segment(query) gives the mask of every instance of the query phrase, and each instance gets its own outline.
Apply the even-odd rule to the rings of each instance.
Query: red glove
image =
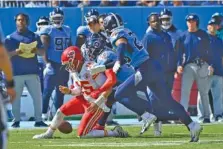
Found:
[[[91,92],[90,96],[95,99],[97,99],[101,93],[101,91],[100,90],[96,90],[92,92]]]

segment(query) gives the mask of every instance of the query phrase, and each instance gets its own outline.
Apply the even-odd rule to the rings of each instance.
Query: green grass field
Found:
[[[82,148],[87,149],[91,149],[104,148],[108,149],[112,148],[131,149],[135,148],[138,149],[195,149],[223,149],[223,124],[214,124],[212,125],[205,125],[202,133],[200,139],[200,143],[189,143],[189,133],[187,129],[182,125],[165,125],[163,128],[163,136],[158,138],[153,136],[153,128],[141,136],[139,135],[140,127],[132,126],[126,126],[122,128],[126,129],[132,137],[126,138],[109,138],[87,139],[80,139],[76,137],[76,132],[75,128],[72,133],[67,135],[57,132],[54,139],[37,140],[33,140],[32,137],[34,135],[46,131],[42,129],[22,130],[11,130],[9,138],[8,149],[78,149]]]

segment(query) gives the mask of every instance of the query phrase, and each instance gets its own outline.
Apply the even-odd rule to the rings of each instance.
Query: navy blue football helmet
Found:
[[[196,21],[197,25],[198,28],[199,24],[199,19],[198,15],[197,15],[193,13],[189,14],[188,14],[185,19],[187,21],[192,20]]]
[[[49,17],[50,15],[50,20],[52,24],[53,25],[57,28],[60,28],[62,26],[64,19],[64,13],[62,9],[58,7],[56,8],[51,12],[50,11]]]
[[[95,9],[90,9],[84,17],[85,17],[85,20],[87,23],[88,24],[92,22],[97,22],[98,16],[99,16],[99,12]]]
[[[40,30],[40,28],[46,26],[50,24],[50,21],[48,17],[46,16],[41,16],[36,23],[37,30]]]
[[[213,18],[214,18],[218,21],[220,26],[223,26],[223,13],[219,13],[217,12],[213,14],[212,17]]]
[[[169,10],[165,8],[160,12],[160,15],[161,25],[163,29],[169,29],[172,25],[173,17],[172,16],[172,12]]]
[[[112,30],[122,27],[124,27],[124,24],[122,19],[120,15],[112,13],[109,13],[111,14],[107,14],[109,15],[105,17],[104,22],[104,28],[107,33],[110,34],[114,31]]]
[[[91,60],[95,60],[98,55],[102,53],[105,48],[106,43],[101,36],[102,35],[100,35],[96,33],[93,34],[89,37],[87,39],[85,43],[86,48],[88,49],[88,53],[87,54],[88,56]]]

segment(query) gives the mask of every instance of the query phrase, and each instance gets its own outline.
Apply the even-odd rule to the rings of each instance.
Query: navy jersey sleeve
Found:
[[[129,36],[124,30],[120,30],[122,31],[118,31],[113,33],[112,34],[110,38],[110,41],[112,45],[115,45],[115,43],[118,39],[123,38],[128,39],[128,35]]]
[[[86,37],[87,37],[92,33],[88,30],[90,29],[86,26],[82,26],[78,27],[76,34],[78,37],[78,35],[82,35]]]
[[[112,51],[108,50],[103,52],[98,56],[97,61],[97,63],[101,65],[107,64],[108,63],[115,62],[117,58],[116,54]]]
[[[177,57],[177,65],[179,66],[183,66],[184,62],[185,61],[183,56],[185,51],[184,50],[184,45],[183,44],[185,36],[185,33],[183,33],[176,42],[176,44],[175,48],[178,52]]]

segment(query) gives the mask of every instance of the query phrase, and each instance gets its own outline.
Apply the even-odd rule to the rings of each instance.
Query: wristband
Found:
[[[9,88],[13,88],[15,84],[14,81],[15,80],[9,80],[11,81],[6,81],[6,87]]]

